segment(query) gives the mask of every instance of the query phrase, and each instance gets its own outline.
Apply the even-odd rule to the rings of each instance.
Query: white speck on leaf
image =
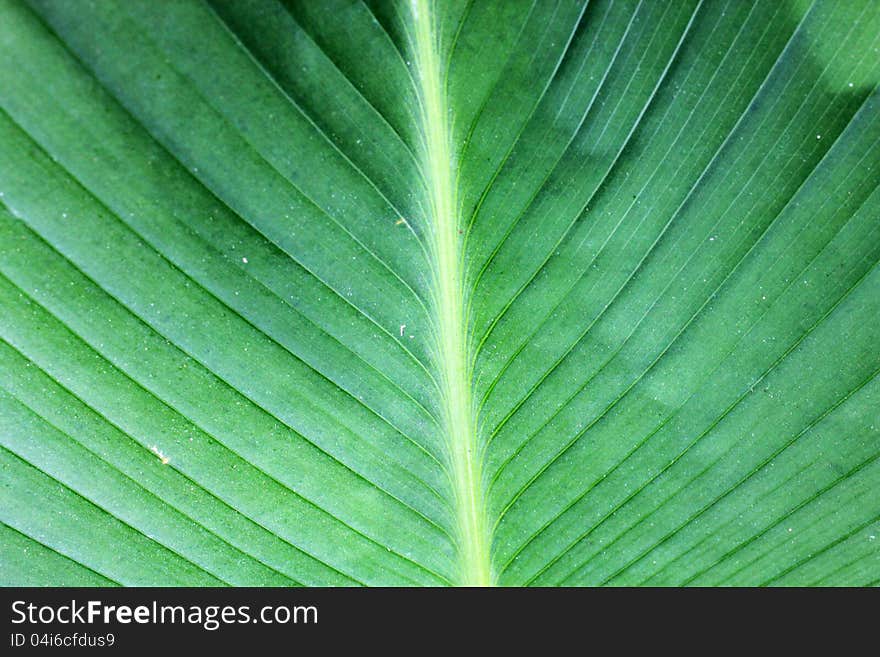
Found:
[[[161,452],[157,447],[158,446],[152,445],[151,450],[160,460],[163,465],[169,464],[170,458]]]
[[[246,264],[248,263],[248,259],[246,257],[242,257],[242,263]]]
[[[400,337],[403,337],[404,336],[404,332],[406,328],[406,324],[402,324],[399,328],[399,333]]]

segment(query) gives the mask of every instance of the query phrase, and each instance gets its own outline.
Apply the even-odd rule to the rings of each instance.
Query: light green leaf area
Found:
[[[880,10],[875,0],[539,1],[511,0],[0,0],[0,583],[8,585],[871,585],[880,582]]]

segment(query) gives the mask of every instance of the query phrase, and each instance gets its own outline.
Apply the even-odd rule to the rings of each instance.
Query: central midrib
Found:
[[[436,301],[439,375],[443,398],[444,423],[455,501],[459,563],[458,585],[484,586],[493,584],[484,500],[467,355],[467,325],[464,308],[465,301],[456,191],[453,181],[449,120],[435,28],[429,0],[412,0],[410,7],[415,28],[415,62],[420,88],[422,129],[424,137],[424,165],[429,191],[432,248]]]

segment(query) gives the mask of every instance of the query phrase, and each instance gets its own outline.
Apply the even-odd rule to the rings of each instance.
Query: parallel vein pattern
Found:
[[[654,3],[637,0],[188,0],[157,5],[146,0],[0,0],[0,583],[99,585],[876,585],[880,579],[880,325],[880,13],[873,2],[693,0]]]

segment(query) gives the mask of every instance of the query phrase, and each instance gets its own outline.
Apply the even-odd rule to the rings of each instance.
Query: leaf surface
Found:
[[[880,96],[880,15],[874,2],[575,1],[190,0],[157,4],[141,0],[1,0],[0,7],[0,579],[4,584],[145,585],[866,585],[880,582],[880,415]]]

